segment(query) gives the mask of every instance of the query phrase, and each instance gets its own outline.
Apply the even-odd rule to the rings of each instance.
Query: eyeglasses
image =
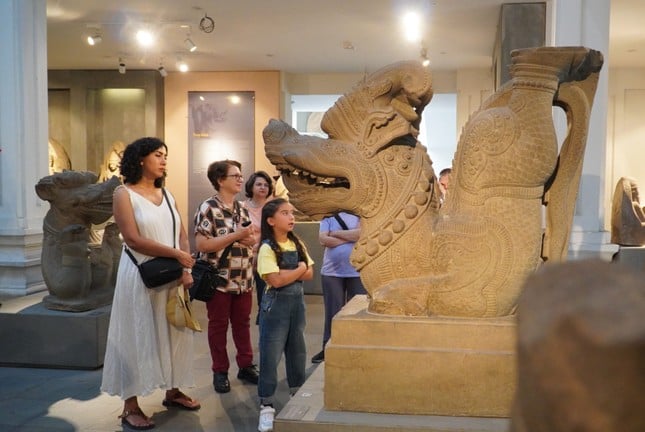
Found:
[[[224,175],[224,177],[233,177],[237,180],[242,180],[244,177],[242,175],[238,174],[233,174],[231,175]]]

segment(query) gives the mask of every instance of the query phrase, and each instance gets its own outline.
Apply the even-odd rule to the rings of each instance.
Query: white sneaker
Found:
[[[275,413],[275,409],[271,406],[262,406],[261,404],[261,409],[259,418],[258,429],[259,432],[268,432],[273,431],[273,425]]]

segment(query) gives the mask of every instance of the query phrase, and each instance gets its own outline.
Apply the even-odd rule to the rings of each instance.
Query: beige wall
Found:
[[[617,181],[621,177],[632,177],[638,182],[641,199],[641,205],[645,205],[645,140],[645,69],[609,69],[609,88],[606,169],[606,202],[605,211],[607,215],[611,215],[611,201]],[[605,227],[609,229],[610,217],[606,217]]]
[[[255,170],[263,169],[272,174],[276,171],[265,157],[262,135],[262,131],[270,119],[280,117],[280,73],[276,71],[267,72],[209,72],[171,73],[166,77],[164,86],[165,102],[165,141],[169,148],[168,173],[168,186],[176,197],[180,212],[185,225],[187,225],[188,183],[188,91],[255,91]]]
[[[66,150],[71,160],[72,170],[89,170],[98,174],[105,155],[109,153],[116,139],[127,144],[140,136],[162,136],[163,126],[163,81],[157,71],[132,70],[125,75],[120,74],[116,71],[87,70],[49,70],[48,75],[48,87],[51,100],[49,106],[49,137],[57,140]],[[112,89],[135,89],[140,91],[143,98],[136,104],[119,92],[111,92]]]

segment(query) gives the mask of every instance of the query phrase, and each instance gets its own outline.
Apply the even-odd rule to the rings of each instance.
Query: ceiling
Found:
[[[500,0],[187,0],[47,0],[48,69],[117,69],[120,58],[128,69],[155,69],[162,65],[169,71],[174,71],[179,57],[188,63],[192,71],[278,70],[293,73],[357,73],[370,72],[395,61],[420,58],[421,45],[403,40],[399,16],[412,4],[421,8],[426,26],[423,37],[434,70],[449,70],[491,67],[500,4],[519,1]],[[612,0],[611,5],[609,64],[613,67],[645,67],[645,33],[641,30],[645,15],[645,0]],[[135,44],[133,34],[140,25],[145,25],[158,34],[156,47],[143,50]],[[200,30],[199,23],[206,15],[214,20],[214,29],[210,34]],[[91,48],[84,39],[97,30],[101,33],[103,42]],[[198,47],[192,54],[187,51],[184,41],[188,35]]]

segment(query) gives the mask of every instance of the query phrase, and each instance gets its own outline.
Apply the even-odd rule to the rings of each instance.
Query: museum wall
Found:
[[[280,117],[280,73],[276,71],[261,71],[257,72],[203,72],[169,73],[164,82],[164,125],[164,138],[169,147],[168,174],[168,185],[176,197],[183,220],[187,223],[189,214],[192,219],[192,210],[188,210],[188,98],[188,92],[216,92],[220,91],[231,92],[239,91],[255,92],[255,119],[254,123],[255,133],[255,170],[265,170],[272,174],[276,171],[264,155],[262,131],[270,119]]]
[[[102,165],[117,141],[128,143],[141,136],[163,136],[163,80],[156,71],[129,71],[125,74],[120,74],[116,71],[50,70],[48,74],[49,138],[62,146],[70,159],[72,169],[94,171],[98,176]]]
[[[456,93],[458,98],[457,115],[457,137],[461,133],[461,129],[468,119],[471,113],[475,111],[486,98],[493,93],[494,81],[492,67],[490,70],[484,69],[452,71],[432,71],[432,82],[434,93]],[[315,94],[319,95],[332,94],[343,94],[348,92],[364,78],[364,74],[290,74],[284,73],[281,77],[281,89],[282,93],[281,116],[287,122],[291,121],[290,100],[290,95],[304,95]]]
[[[615,186],[619,178],[624,176],[634,178],[639,186],[642,206],[645,192],[645,69],[610,69],[608,78],[609,90],[608,111],[606,168],[607,176],[605,197],[607,197],[605,211],[607,215],[611,215],[611,201]],[[610,218],[606,217],[605,228],[610,230]]]

